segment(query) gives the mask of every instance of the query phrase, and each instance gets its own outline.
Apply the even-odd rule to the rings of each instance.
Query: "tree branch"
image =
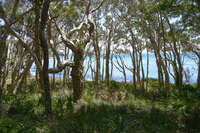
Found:
[[[87,24],[82,22],[79,26],[69,31],[68,35],[67,36],[68,39],[70,39],[72,35],[76,32],[81,30],[85,27],[87,27]]]
[[[70,66],[70,67],[74,66],[74,62],[73,62],[69,60],[65,60],[64,62],[63,60],[63,63],[59,65],[57,65],[57,67],[53,69],[53,68],[48,70],[49,73],[58,73],[62,71],[66,66]]]
[[[19,40],[24,48],[29,52],[34,59],[36,64],[38,65],[40,70],[42,70],[42,67],[37,57],[32,51],[29,47],[28,45],[27,47],[27,45],[23,39],[21,38],[19,34],[9,27],[7,27],[7,30],[9,30],[9,32]]]
[[[69,40],[61,29],[55,21],[55,25],[57,30],[61,36],[62,40],[66,46],[74,52],[78,51],[77,50],[76,47],[75,47],[73,42]]]
[[[99,9],[103,4],[106,0],[102,0],[100,4],[95,8],[94,8],[89,12],[92,13]]]

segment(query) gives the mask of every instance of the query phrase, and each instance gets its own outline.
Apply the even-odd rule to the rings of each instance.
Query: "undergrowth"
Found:
[[[171,90],[170,95],[166,96],[161,93],[158,93],[157,89],[151,89],[146,92],[140,91],[140,89],[132,90],[132,84],[130,83],[125,84],[120,82],[111,81],[111,85],[110,90],[100,90],[106,94],[112,92],[128,93],[127,98],[117,101],[112,99],[102,100],[95,88],[94,82],[90,81],[85,83],[85,88],[82,99],[78,104],[74,104],[72,98],[71,93],[66,93],[72,89],[65,87],[60,87],[52,88],[52,95],[53,117],[51,120],[46,120],[43,105],[39,104],[40,92],[35,88],[35,81],[32,81],[25,87],[24,92],[15,95],[11,94],[5,94],[3,97],[4,115],[0,120],[0,133],[173,133],[177,132],[184,133],[200,133],[200,123],[199,125],[200,117],[200,90],[190,85],[184,85],[183,90],[183,96],[177,95],[177,90]],[[149,83],[151,86],[156,87],[157,81],[152,79]],[[104,81],[101,86],[105,86]],[[57,86],[61,86],[58,82]]]

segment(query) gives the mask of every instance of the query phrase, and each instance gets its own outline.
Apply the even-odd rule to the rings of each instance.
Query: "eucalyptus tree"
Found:
[[[115,68],[120,72],[123,74],[124,80],[125,85],[127,82],[126,66],[125,62],[123,58],[123,55],[121,55],[126,53],[124,52],[123,52],[120,50],[119,49],[117,53],[113,53],[115,54],[114,58],[115,56],[114,60],[115,58],[116,63],[114,63]]]
[[[52,73],[62,71],[63,68],[68,65],[72,67],[71,76],[72,76],[73,92],[73,98],[74,102],[75,102],[80,99],[82,94],[83,88],[83,66],[85,49],[87,45],[90,41],[91,36],[94,30],[94,26],[95,24],[93,18],[93,13],[100,8],[104,1],[103,1],[96,7],[91,9],[91,1],[89,1],[85,9],[85,11],[83,14],[83,18],[79,25],[73,29],[71,30],[66,34],[65,33],[60,27],[57,23],[55,19],[54,18],[54,23],[57,30],[61,37],[63,43],[72,51],[74,56],[73,58],[73,62],[69,61],[71,62],[68,61],[63,64],[59,61],[59,58],[57,58],[58,60],[58,65],[56,69],[56,70],[51,71],[50,69],[49,72]]]
[[[126,28],[129,33],[127,39],[130,43],[132,48],[133,54],[132,53],[133,71],[133,82],[135,87],[133,88],[136,88],[136,80],[137,80],[142,88],[144,88],[144,74],[143,65],[141,59],[142,61],[142,52],[144,48],[148,49],[151,47],[145,45],[148,43],[142,44],[146,41],[150,40],[151,46],[155,55],[158,71],[158,79],[160,87],[161,89],[164,85],[163,83],[164,77],[163,79],[163,74],[164,72],[165,80],[165,88],[169,88],[169,76],[167,68],[166,60],[167,59],[162,57],[162,47],[163,43],[161,39],[161,25],[159,19],[159,14],[158,16],[159,11],[153,2],[154,1],[128,1],[124,0],[118,7],[118,12],[116,12],[117,15],[120,21],[124,23],[124,28]],[[142,72],[142,76],[143,78],[141,78],[140,74],[140,70]],[[142,81],[139,80],[141,79]]]
[[[111,23],[108,24],[107,22],[108,26],[109,25],[107,28],[108,31],[109,29],[106,39],[107,44],[106,47],[106,56],[105,54],[106,61],[105,76],[106,84],[107,88],[109,88],[110,82],[110,61],[111,47],[112,40],[113,34],[113,28],[114,30],[113,25],[113,21],[111,17],[107,17],[107,20],[111,22]]]
[[[96,65],[95,80],[98,91],[99,90],[102,88],[101,85],[101,57],[100,59],[101,55],[101,54],[99,42],[100,38],[99,40],[99,30],[98,32],[99,26],[97,26],[101,23],[97,22],[102,20],[99,20],[100,18],[96,16],[100,16],[100,12],[98,11],[95,15],[95,19],[94,23],[95,21],[95,27],[96,25],[93,37],[93,43],[92,43],[94,48],[96,59]]]
[[[0,115],[1,117],[2,105],[2,98],[3,90],[5,82],[5,76],[3,77],[4,70],[6,70],[5,67],[6,62],[7,58],[7,50],[6,41],[9,35],[9,33],[5,28],[6,24],[4,24],[4,25],[0,27],[1,28],[0,35]],[[5,11],[3,7],[7,7],[11,6],[6,3],[2,3],[2,1],[0,1],[0,19],[4,21],[2,22],[5,23],[8,21],[12,21],[12,23],[16,23],[17,19],[16,21],[16,11],[19,5],[19,0],[17,0],[11,5],[13,8],[7,12]],[[9,26],[11,26],[10,24]]]
[[[49,60],[48,45],[46,37],[45,30],[47,24],[48,18],[48,13],[50,4],[50,0],[44,0],[43,4],[42,5],[41,15],[40,16],[41,18],[39,30],[39,36],[40,44],[42,48],[43,55],[43,59],[42,74],[43,85],[45,93],[45,109],[47,117],[51,117],[52,111],[51,97],[50,90],[49,76],[48,74]]]
[[[199,14],[200,12],[200,3],[198,0],[190,1],[185,0],[183,1],[173,0],[175,1],[167,1],[161,0],[160,2],[159,0],[159,5],[160,11],[164,13],[165,15],[165,19],[166,19],[171,30],[172,32],[174,29],[174,28],[178,29],[182,32],[187,33],[190,39],[190,41],[188,41],[186,45],[184,44],[183,44],[184,49],[188,49],[188,52],[192,52],[196,54],[198,58],[199,49],[198,48],[198,43],[193,41],[196,40],[194,39],[198,40],[200,32],[199,20],[200,16]],[[171,25],[168,20],[170,19],[174,19],[176,23],[177,26]],[[199,75],[197,81],[197,86],[200,87],[199,79]],[[174,36],[175,36],[173,40],[174,40],[176,39],[176,35],[172,34]],[[198,73],[200,73],[199,70]],[[174,8],[171,8],[172,7]]]
[[[142,36],[139,34],[140,28],[138,31],[137,26],[138,27],[135,23],[137,22],[137,17],[135,17],[137,12],[136,11],[138,7],[137,6],[137,2],[135,1],[124,1],[117,5],[117,9],[114,14],[115,14],[116,18],[119,22],[121,22],[120,24],[123,30],[121,30],[121,34],[123,34],[118,36],[122,36],[123,39],[126,40],[127,45],[131,50],[130,49],[130,54],[132,62],[132,67],[128,66],[126,66],[127,69],[133,73],[133,88],[137,88],[137,82],[139,83],[140,87],[144,89],[144,74],[142,60],[142,53],[143,49],[141,49],[142,47],[142,45],[139,40],[140,40],[139,36]],[[140,70],[142,70],[142,81],[141,79],[141,75]]]
[[[34,32],[30,32],[36,27],[33,28],[33,24],[32,26],[30,26],[31,22],[30,23],[25,24],[21,22],[25,22],[23,18],[30,18],[25,15],[32,13],[32,12],[34,9],[33,3],[31,1],[21,2],[19,7],[17,6],[16,5],[17,0],[16,2],[15,0],[15,8],[12,9],[15,10],[13,14],[15,14],[13,19],[7,18],[10,16],[7,14],[5,14],[6,9],[1,6],[1,17],[5,23],[4,28],[8,35],[16,37],[18,43],[17,44],[17,45],[21,45],[25,50],[24,51],[28,52],[31,58],[29,58],[29,62],[30,61],[32,57],[40,70],[42,73],[42,66],[37,57],[35,53],[40,52],[38,51],[36,52],[32,50],[32,45],[34,41],[34,38],[32,38]],[[46,89],[45,98],[46,96],[45,103],[46,103],[45,107],[47,115],[48,117],[51,113],[51,111],[50,90],[48,84],[48,82],[47,77],[48,79],[48,72],[45,78],[47,79],[45,79],[41,78],[43,81],[45,85]],[[49,16],[46,14],[45,15],[43,10],[42,14],[44,18],[41,18],[40,30],[42,43],[47,42],[44,40],[46,40],[43,35],[45,34],[44,31],[46,21],[47,20],[43,19]],[[27,67],[21,74],[21,76],[19,75],[17,79],[22,78],[21,82],[17,82],[17,85],[15,86],[20,86],[21,83],[22,85],[25,76],[23,75],[27,75],[27,70],[28,72],[32,62],[31,60],[31,63],[26,63]],[[48,71],[48,65],[47,61],[44,64],[44,69]],[[21,31],[22,27],[25,27],[27,32],[23,32],[21,33]],[[44,1],[46,8],[48,8],[48,1]],[[45,57],[46,60],[48,59],[47,52]],[[19,10],[21,11],[17,13],[17,10]],[[34,20],[32,19],[30,19],[30,21]],[[40,24],[36,25],[36,26],[40,26],[38,25]],[[37,27],[38,29],[37,30],[40,28],[38,27]],[[25,33],[26,34],[21,34],[23,33]],[[22,31],[26,31],[24,30],[22,30]],[[43,80],[47,80],[47,81],[45,81]],[[48,52],[48,47],[47,50]]]

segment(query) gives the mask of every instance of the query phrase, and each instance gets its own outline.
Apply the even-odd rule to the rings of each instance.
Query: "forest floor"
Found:
[[[70,95],[71,95],[72,91],[66,88],[71,88],[71,84],[69,82],[67,87],[63,87],[59,82],[56,83],[56,87],[52,89],[52,97],[53,115],[51,120],[46,120],[44,113],[44,108],[42,104],[39,91],[36,89],[37,85],[36,81],[32,80],[16,95],[6,94],[3,96],[4,116],[0,120],[0,133],[200,133],[200,90],[190,85],[185,85],[183,91],[183,96],[180,97],[176,89],[171,90],[168,96],[162,93],[164,89],[158,89],[158,84],[156,80],[151,80],[149,84],[150,86],[148,92],[144,92],[140,89],[132,90],[132,85],[113,81],[111,81],[111,86],[109,90],[105,89],[97,93],[94,89],[94,83],[90,81],[86,82],[82,98],[78,103],[74,104]],[[104,83],[102,83],[103,88],[105,88]]]

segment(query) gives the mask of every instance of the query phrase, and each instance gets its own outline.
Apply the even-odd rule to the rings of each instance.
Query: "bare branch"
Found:
[[[86,8],[86,15],[89,15],[90,13],[91,0],[88,0],[89,2]]]
[[[67,36],[69,40],[73,34],[78,31],[80,31],[85,27],[87,27],[87,24],[82,22],[79,26],[69,31],[68,35]]]
[[[56,66],[58,67],[50,69],[47,71],[50,73],[58,73],[62,71],[65,67],[70,66],[70,67],[74,66],[74,62],[73,62],[70,60],[66,60],[61,64]]]
[[[118,71],[122,73],[123,71],[114,63],[113,62],[114,66],[118,69]]]
[[[9,27],[7,27],[7,28],[11,34],[17,38],[21,43],[24,48],[29,52],[34,59],[36,64],[38,65],[40,70],[42,70],[42,67],[37,57],[32,51],[22,38],[23,37],[19,37],[21,36],[15,31]]]
[[[99,9],[103,4],[106,0],[102,0],[100,4],[95,8],[94,8],[89,12],[92,13]]]
[[[61,36],[62,40],[68,48],[72,50],[74,52],[76,52],[77,51],[75,45],[74,47],[74,43],[68,39],[64,33],[60,28],[56,22],[55,21],[56,28],[59,33]]]

